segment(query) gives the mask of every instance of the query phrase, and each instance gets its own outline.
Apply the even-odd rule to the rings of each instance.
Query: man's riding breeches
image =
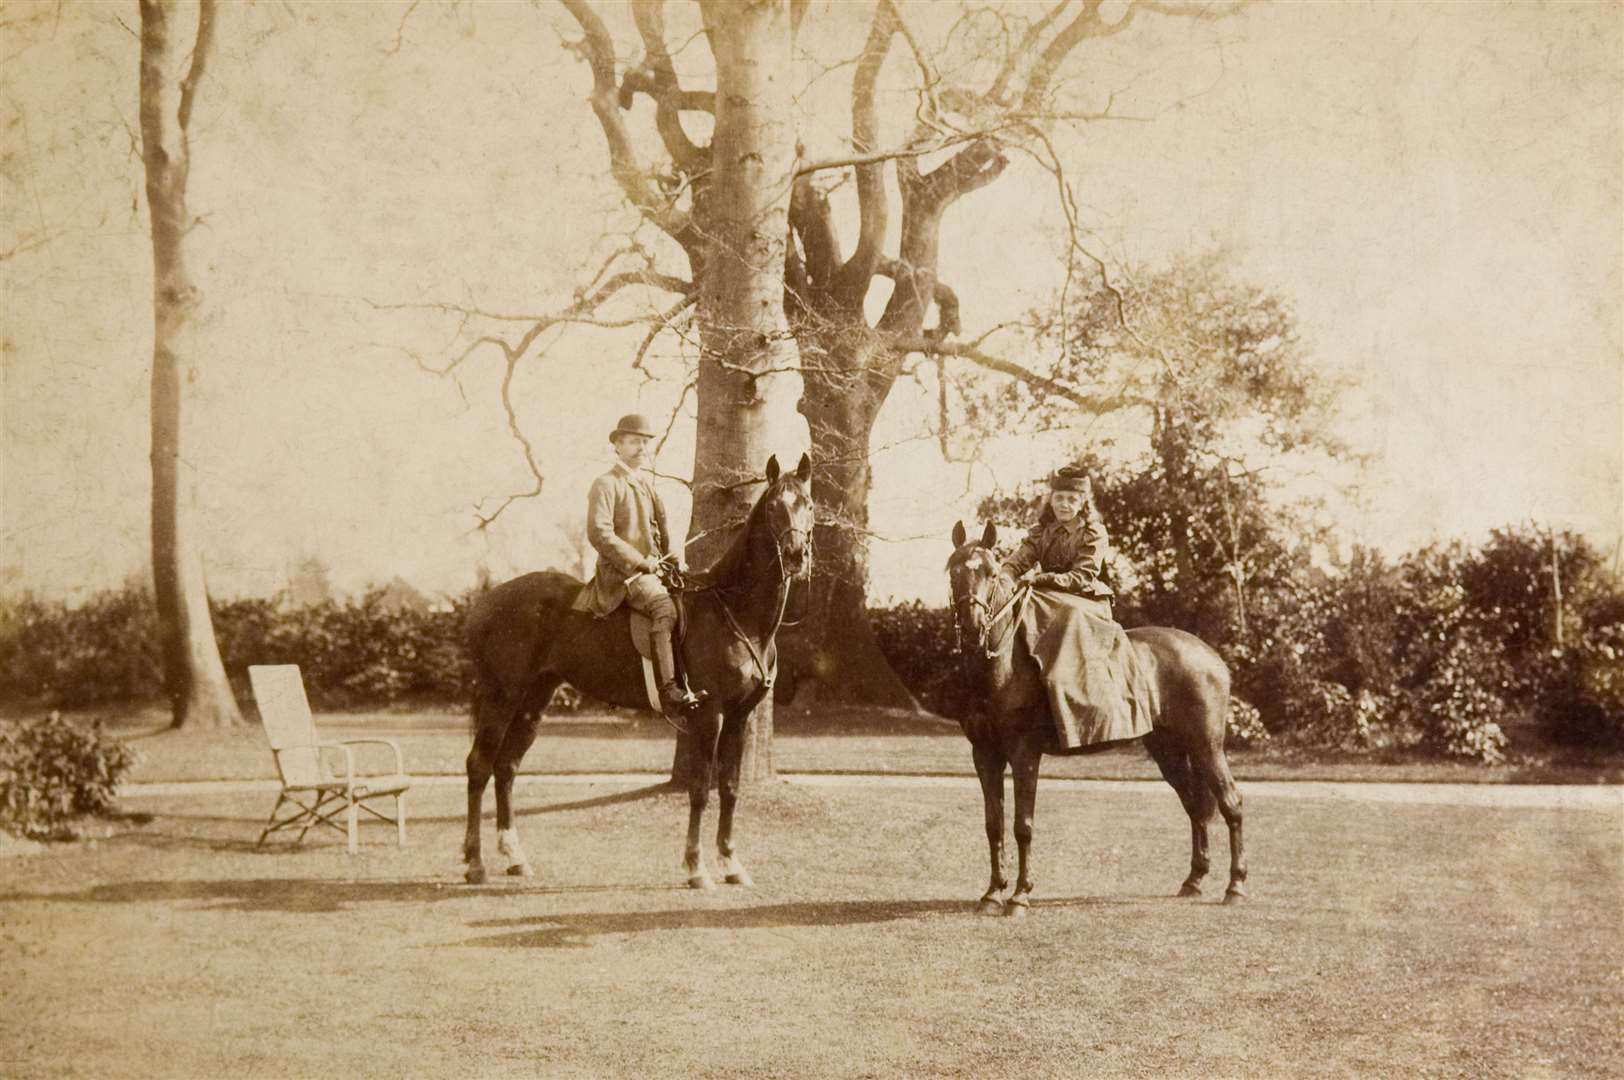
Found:
[[[675,624],[677,615],[675,603],[664,585],[654,573],[644,573],[628,579],[626,583],[628,606],[649,617],[654,631],[670,631]]]

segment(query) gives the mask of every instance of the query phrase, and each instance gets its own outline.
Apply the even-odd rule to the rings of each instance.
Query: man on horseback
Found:
[[[614,467],[596,479],[589,490],[586,520],[588,540],[599,556],[594,576],[577,598],[573,608],[603,618],[625,603],[649,618],[660,703],[667,714],[676,718],[695,709],[701,700],[678,680],[672,640],[678,610],[661,576],[662,570],[677,564],[671,555],[669,527],[663,503],[652,485],[648,471],[656,433],[648,419],[635,413],[622,417],[609,437],[618,459]]]

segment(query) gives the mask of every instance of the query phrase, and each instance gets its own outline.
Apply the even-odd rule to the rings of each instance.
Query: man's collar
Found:
[[[643,470],[634,469],[621,460],[617,458],[612,467],[612,471],[615,471],[626,477],[636,479],[641,479],[643,474]]]
[[[1065,523],[1056,518],[1054,524],[1067,531],[1075,531],[1084,526],[1084,514],[1080,512]]]

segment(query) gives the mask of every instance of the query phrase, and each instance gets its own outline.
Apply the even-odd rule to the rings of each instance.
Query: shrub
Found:
[[[1227,720],[1228,744],[1232,746],[1246,747],[1259,745],[1270,740],[1271,736],[1268,729],[1264,724],[1259,710],[1239,697],[1231,696]]]
[[[149,594],[138,587],[98,593],[76,607],[25,597],[0,609],[0,692],[9,698],[38,701],[49,706],[73,707],[121,701],[150,699],[162,693],[162,677],[156,630],[156,615]]]
[[[929,607],[918,601],[911,601],[886,608],[871,608],[869,614],[879,648],[905,685],[923,706],[942,716],[959,717],[970,715],[974,705],[959,656],[953,615],[950,609]]]
[[[0,824],[8,830],[33,839],[59,839],[74,836],[73,819],[86,814],[103,814],[111,810],[117,785],[134,762],[134,754],[121,742],[104,737],[98,721],[88,730],[66,720],[53,711],[45,719],[25,722],[0,721]]]

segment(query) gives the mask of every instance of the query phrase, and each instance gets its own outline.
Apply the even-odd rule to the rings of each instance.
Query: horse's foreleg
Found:
[[[684,867],[687,874],[687,884],[691,889],[710,890],[715,886],[705,862],[701,841],[702,821],[715,775],[717,741],[721,726],[719,714],[713,706],[704,706],[696,713],[688,735],[684,740],[689,756],[684,768],[689,792],[689,817],[685,849]]]
[[[733,835],[734,817],[739,791],[742,756],[751,714],[747,712],[742,715],[726,717],[720,737],[717,756],[718,769],[719,819],[717,833],[717,846],[721,872],[726,883],[748,887],[754,884],[750,874],[736,854]]]
[[[986,838],[988,842],[991,872],[988,888],[978,904],[980,914],[995,915],[1003,913],[1003,894],[1009,885],[1004,873],[1004,834],[1003,779],[1006,763],[1002,754],[996,747],[978,743],[973,745],[973,758],[983,794]]]
[[[535,739],[541,715],[539,708],[521,714],[512,725],[498,753],[494,768],[497,820],[498,852],[508,860],[507,875],[531,877],[533,872],[519,839],[512,809],[512,793],[517,766]]]
[[[1033,888],[1030,859],[1038,775],[1042,752],[1024,738],[1011,756],[1015,802],[1013,826],[1019,861],[1017,881],[1006,907],[1006,916],[1021,917],[1027,913]]]

